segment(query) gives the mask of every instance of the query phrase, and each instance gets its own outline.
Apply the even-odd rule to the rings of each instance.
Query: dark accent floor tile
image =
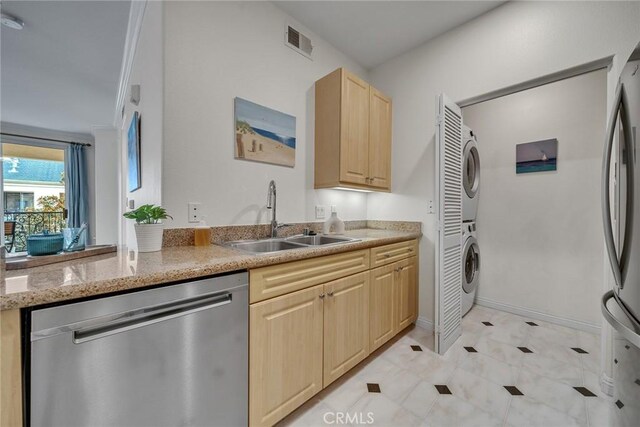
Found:
[[[571,349],[580,354],[588,354],[588,352],[581,348],[573,348]]]
[[[441,394],[446,394],[451,395],[452,393],[448,387],[447,385],[435,385],[436,388],[440,395]]]
[[[525,395],[516,387],[514,386],[504,386],[504,387],[511,395],[516,396],[521,396]]]
[[[473,347],[464,347],[465,350],[470,353],[477,353],[477,350]]]
[[[573,387],[573,388],[584,396],[587,397],[597,397],[596,394],[595,394],[585,387]]]
[[[630,348],[630,346],[629,345],[625,345],[625,349],[629,350]]]
[[[536,323],[531,321],[527,321],[526,323],[531,326],[540,326]]]
[[[494,326],[491,322],[485,321],[481,322],[486,326]]]
[[[618,362],[617,358],[614,358],[614,364],[618,364]]]
[[[619,400],[618,399],[615,403],[618,408],[621,409],[623,409],[621,408],[625,405]]]
[[[640,379],[636,379],[635,382],[636,385],[640,386]]]
[[[379,384],[375,383],[367,383],[367,386],[368,392],[373,393],[380,393],[381,391]]]
[[[524,353],[533,353],[533,351],[526,347],[517,347],[518,349]]]
[[[415,351],[423,351],[421,347],[418,345],[411,345],[412,350]]]

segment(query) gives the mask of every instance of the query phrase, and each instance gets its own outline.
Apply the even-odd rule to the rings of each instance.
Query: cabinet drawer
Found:
[[[371,268],[375,268],[381,266],[406,258],[417,255],[417,240],[410,240],[412,241],[401,242],[374,248],[371,249]]]
[[[250,270],[250,303],[253,303],[327,282],[353,274],[368,270],[370,262],[369,250],[356,251],[270,266]]]

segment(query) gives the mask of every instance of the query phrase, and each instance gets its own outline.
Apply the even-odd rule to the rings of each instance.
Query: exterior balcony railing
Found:
[[[32,234],[41,233],[45,230],[54,233],[61,232],[65,225],[65,211],[48,212],[38,211],[29,212],[25,211],[4,211],[5,231],[5,245],[8,252],[22,252],[26,251],[27,237]],[[13,229],[13,235],[9,232]],[[10,223],[14,223],[13,228]]]

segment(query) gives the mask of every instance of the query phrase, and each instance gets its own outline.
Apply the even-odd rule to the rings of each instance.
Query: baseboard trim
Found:
[[[433,331],[434,329],[434,325],[432,321],[425,317],[421,316],[417,318],[416,322],[416,326],[429,331]]]
[[[522,307],[496,301],[482,297],[476,297],[476,303],[482,306],[507,312],[514,314],[523,316],[580,330],[596,334],[600,334],[601,326],[573,319],[558,316]]]

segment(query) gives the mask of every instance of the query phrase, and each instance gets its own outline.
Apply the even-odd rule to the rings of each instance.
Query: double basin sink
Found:
[[[266,253],[277,252],[287,250],[348,243],[361,240],[353,238],[319,235],[314,235],[310,236],[293,236],[285,239],[275,238],[261,240],[239,241],[234,241],[224,244],[233,248],[255,253]]]

